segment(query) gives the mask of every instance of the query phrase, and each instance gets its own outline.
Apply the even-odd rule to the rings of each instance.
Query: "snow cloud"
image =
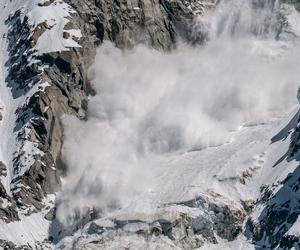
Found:
[[[137,199],[149,197],[155,204],[155,197],[149,195],[155,182],[154,166],[159,165],[159,158],[171,153],[175,154],[223,144],[231,140],[231,133],[242,126],[253,125],[264,122],[286,111],[298,102],[296,96],[299,81],[299,68],[298,59],[300,55],[300,50],[281,41],[257,39],[249,37],[243,39],[239,38],[234,41],[224,38],[217,39],[202,47],[191,47],[181,44],[175,52],[164,53],[138,45],[131,51],[122,51],[106,41],[98,50],[95,63],[90,71],[90,76],[98,94],[90,100],[89,121],[80,121],[71,117],[65,117],[63,121],[65,126],[65,142],[63,150],[63,157],[69,168],[69,172],[64,181],[63,190],[59,198],[58,216],[62,220],[70,219],[77,212],[86,212],[87,207],[96,207],[104,213],[114,208],[127,206]]]

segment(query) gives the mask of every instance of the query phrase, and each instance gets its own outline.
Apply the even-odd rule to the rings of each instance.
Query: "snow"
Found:
[[[74,11],[69,5],[62,1],[56,0],[49,6],[38,6],[38,3],[42,3],[46,1],[36,0],[32,1],[27,1],[23,8],[24,14],[29,17],[29,21],[32,26],[32,31],[41,23],[46,22],[49,28],[40,36],[36,45],[35,48],[37,50],[37,54],[49,53],[52,52],[69,50],[69,48],[76,47],[82,47],[76,42],[71,37],[67,39],[63,38],[63,34],[65,25],[69,22],[70,14],[74,12]],[[74,30],[70,31],[75,37],[81,38],[81,30]]]
[[[43,214],[39,213],[35,213],[29,216],[22,216],[20,221],[13,222],[9,223],[2,222],[0,225],[0,239],[10,241],[18,245],[29,243],[30,245],[34,245],[36,241],[42,241],[48,238],[48,230],[50,222],[43,218]]]
[[[242,207],[242,201],[255,201],[259,198],[261,185],[272,185],[282,180],[297,167],[299,162],[280,160],[288,151],[291,141],[291,130],[295,128],[298,116],[298,106],[286,110],[279,115],[271,112],[266,114],[262,112],[265,100],[270,99],[275,108],[283,108],[283,101],[271,94],[275,86],[278,90],[280,84],[284,82],[280,96],[288,97],[289,101],[296,100],[296,90],[292,98],[285,92],[290,86],[295,87],[299,78],[298,69],[288,73],[283,73],[285,67],[296,64],[291,60],[292,54],[283,64],[268,71],[265,66],[285,57],[287,51],[296,44],[270,39],[254,38],[246,36],[241,45],[241,51],[245,53],[245,47],[263,61],[258,67],[258,59],[242,61],[243,53],[239,54],[237,41],[216,40],[222,45],[219,51],[209,51],[207,46],[208,55],[189,55],[188,60],[170,57],[185,66],[177,76],[176,63],[172,67],[168,67],[169,60],[163,65],[154,63],[160,54],[156,54],[149,63],[145,58],[148,54],[156,53],[148,50],[138,58],[128,56],[129,60],[119,60],[119,55],[123,58],[121,52],[102,45],[102,52],[97,59],[105,58],[93,69],[101,71],[100,78],[95,78],[95,84],[101,84],[99,99],[95,98],[90,101],[91,116],[88,122],[77,124],[71,129],[72,120],[67,120],[65,146],[78,147],[78,151],[66,150],[66,158],[71,157],[69,164],[73,167],[70,179],[66,179],[66,197],[72,201],[61,202],[62,220],[81,207],[95,206],[105,210],[105,202],[109,203],[112,196],[120,200],[120,209],[116,211],[109,211],[103,219],[104,221],[123,220],[139,220],[152,221],[160,217],[172,220],[172,216],[182,212],[198,216],[201,211],[170,204],[189,200],[199,197],[204,197],[216,203],[228,204],[232,209]],[[219,101],[216,88],[224,95],[232,82],[249,70],[255,68],[246,79],[242,78],[237,82],[237,86],[252,84],[258,75],[257,88],[244,89],[243,94],[249,90],[249,96],[242,96],[242,100],[256,96],[261,97],[245,107],[257,107],[257,111],[264,119],[255,119],[256,112],[251,113],[249,119],[237,130],[233,128],[226,139],[201,147],[189,150],[185,148],[174,151],[162,150],[164,154],[150,154],[136,164],[137,168],[127,168],[135,159],[131,159],[130,143],[139,136],[139,126],[131,135],[131,130],[140,120],[130,123],[136,112],[139,118],[144,115],[154,123],[151,118],[164,109],[164,100],[172,100],[173,88],[168,88],[164,96],[164,87],[178,82],[190,85],[198,82],[198,78],[209,83],[186,93],[182,91],[184,97],[192,98],[195,91],[197,99],[206,99],[201,94],[212,85],[216,87],[208,94],[211,98],[204,102],[203,108]],[[194,125],[199,127],[204,123],[207,129],[204,139],[209,140],[211,134],[219,134],[222,140],[226,131],[217,129],[222,126],[218,122],[205,124],[205,118],[201,116],[201,104],[193,106],[188,102],[178,103],[170,102],[162,120],[167,122],[169,114],[172,118],[184,117],[183,128]],[[206,246],[202,249],[254,249],[253,245],[242,238],[232,242],[224,242],[217,246]],[[116,245],[128,240],[134,245],[137,239],[142,247],[142,239],[126,238],[113,238]],[[213,113],[221,113],[226,117],[231,115],[231,109],[222,110],[221,106],[216,106]],[[234,57],[238,58],[236,66],[223,72],[216,71],[226,64],[234,65]],[[221,65],[209,60],[218,54],[219,62],[225,57],[232,58]],[[200,72],[203,60],[208,67],[194,80],[193,70]],[[210,71],[217,77],[215,86],[205,75]],[[226,88],[221,89],[220,77],[223,84],[232,71],[234,77],[227,82]],[[257,219],[264,207],[256,207],[253,217]],[[262,87],[269,79],[271,88],[265,94]],[[95,182],[101,182],[104,191],[95,191]],[[238,92],[222,104],[230,106]],[[234,46],[233,53],[225,56],[221,53]],[[78,179],[74,178],[76,174],[76,163],[82,171]],[[199,112],[192,113],[192,120],[186,114],[194,108]],[[176,94],[185,88],[178,84],[175,89]],[[246,13],[246,28],[249,28],[248,19],[251,13]],[[232,27],[224,27],[234,30],[236,20],[234,15]],[[172,111],[183,108],[183,113],[179,111],[172,117]],[[157,72],[165,76],[155,81]],[[197,137],[197,129],[191,132],[191,137]],[[160,99],[152,108],[151,104],[155,98]],[[102,126],[106,117],[108,117],[108,126]],[[159,144],[164,131],[157,135]],[[147,132],[141,135],[146,137],[151,128],[151,123]],[[87,182],[82,181],[89,171]],[[89,152],[85,158],[84,148]],[[296,76],[288,81],[284,81],[291,76]],[[202,62],[197,61],[194,57],[201,58]],[[121,195],[117,196],[119,189],[122,189]],[[154,82],[155,87],[147,89]],[[148,71],[144,67],[156,69]],[[118,166],[119,152],[121,161]],[[142,106],[151,106],[144,110]],[[125,139],[121,138],[125,130]],[[81,180],[85,185],[78,185]],[[128,145],[126,136],[130,137]],[[110,138],[110,127],[113,132]],[[115,105],[117,112],[113,113]],[[94,178],[99,173],[100,178]],[[72,193],[73,182],[75,189]],[[297,23],[290,23],[296,27]],[[246,65],[245,69],[239,65]],[[285,78],[278,81],[281,76]],[[281,72],[277,77],[276,72]]]
[[[77,38],[81,38],[82,36],[81,30],[75,29],[69,29],[64,32],[66,32],[70,34],[72,36],[76,37]]]
[[[103,226],[107,223],[115,219],[123,221],[130,220],[139,220],[143,221],[152,222],[159,219],[164,219],[168,221],[173,221],[178,218],[183,214],[187,215],[191,218],[196,218],[200,216],[204,216],[205,215],[203,211],[197,208],[193,208],[182,205],[177,205],[173,204],[154,208],[145,210],[145,207],[147,207],[146,203],[144,208],[142,206],[133,208],[134,207],[128,207],[116,212],[109,213],[108,215],[99,220],[95,221],[98,224]],[[135,203],[137,206],[136,202]]]
[[[28,140],[25,140],[22,144],[22,152],[17,152],[16,154],[20,156],[20,162],[22,162],[22,167],[15,171],[14,175],[15,177],[24,175],[25,172],[34,164],[36,155],[37,156],[43,156],[44,154],[45,153],[38,149],[38,143],[32,142]]]
[[[216,196],[215,202],[222,202],[238,208],[241,206],[240,200],[251,200],[255,201],[260,195],[260,188],[263,184],[271,186],[274,182],[282,180],[297,167],[297,162],[292,162],[288,163],[284,161],[275,168],[273,167],[278,160],[287,151],[290,144],[290,138],[270,144],[271,138],[279,132],[297,112],[297,108],[293,108],[285,117],[271,120],[265,123],[252,126],[244,126],[238,131],[232,133],[232,142],[215,147],[212,147],[196,151],[172,154],[159,157],[155,160],[156,164],[152,164],[151,173],[146,177],[150,179],[155,179],[155,183],[147,193],[143,193],[133,201],[129,200],[128,205],[118,212],[118,216],[127,214],[129,217],[120,217],[120,219],[133,219],[130,215],[134,214],[134,218],[145,219],[146,215],[153,210],[156,205],[189,200],[201,196],[206,196],[211,199]],[[245,180],[245,184],[241,183],[240,179],[243,173],[247,170],[253,175]],[[139,217],[139,213],[144,216]]]
[[[290,137],[288,133],[295,124],[293,123],[286,127],[293,117],[297,117],[299,107],[295,107],[285,115],[271,119],[262,124],[245,125],[238,130],[232,133],[232,139],[229,143],[196,151],[172,154],[158,158],[156,168],[151,170],[155,173],[156,185],[152,189],[133,200],[128,201],[127,205],[116,211],[111,212],[102,218],[95,221],[96,225],[110,227],[114,226],[113,220],[138,220],[151,222],[161,218],[173,222],[181,213],[193,218],[203,215],[203,210],[186,206],[171,204],[175,202],[184,201],[201,196],[210,200],[215,203],[228,204],[232,209],[241,207],[240,200],[255,200],[259,197],[261,185],[270,185],[285,178],[297,166],[297,162],[290,162],[282,161],[274,168],[277,159],[288,150],[290,143]],[[162,249],[177,249],[167,237],[150,237],[147,241],[136,235],[121,235],[105,238],[103,249],[118,249],[129,246],[133,249],[154,249],[158,246]],[[242,237],[230,242],[218,239],[219,245],[209,244],[199,248],[205,250],[223,249],[246,250],[254,250],[255,246]],[[92,249],[97,247],[90,242],[97,241],[103,236],[86,235],[85,228],[73,236],[65,238],[56,248],[60,249],[63,244],[68,250],[68,245],[75,243],[79,245],[86,245]],[[242,173],[253,168],[252,176],[242,184],[239,179]],[[254,219],[259,216],[264,207],[256,207],[253,215]],[[129,232],[134,231],[141,225],[137,223],[125,229]]]
[[[6,208],[10,205],[12,204],[6,199],[2,199],[1,202],[1,204],[2,202],[1,207],[5,209]]]
[[[0,239],[10,241],[17,245],[21,245],[28,244],[34,248],[36,242],[42,242],[43,240],[48,238],[49,232],[49,227],[51,222],[45,219],[44,217],[47,211],[45,209],[38,213],[33,213],[28,216],[24,213],[20,215],[20,221],[17,221],[9,223],[5,223],[4,221],[0,221]],[[53,195],[49,195],[44,198],[43,202],[46,207],[54,204],[55,196]]]
[[[194,217],[201,215],[201,210],[178,205],[164,206],[165,204],[188,200],[201,196],[239,208],[241,207],[240,200],[255,200],[259,197],[261,185],[270,185],[283,179],[298,166],[297,162],[280,161],[275,169],[274,167],[280,157],[286,153],[290,144],[290,136],[281,137],[279,133],[297,113],[297,106],[285,115],[271,118],[260,124],[245,124],[238,130],[230,133],[230,140],[223,144],[192,151],[160,155],[151,159],[153,168],[149,174],[149,179],[155,180],[155,184],[145,193],[143,193],[134,200],[127,200],[125,206],[119,211],[110,213],[96,223],[103,225],[112,225],[112,220],[116,218],[124,220],[129,219],[138,219],[150,221],[162,217],[169,220],[176,218],[182,212]],[[27,97],[33,95],[40,87],[45,88],[49,84],[42,82],[32,88],[26,96],[14,100],[5,83],[6,69],[4,65],[8,57],[5,35],[8,31],[3,21],[8,17],[3,14],[0,18],[0,105],[4,118],[0,123],[0,159],[9,167],[7,177],[1,177],[1,182],[5,184],[6,191],[10,194],[10,185],[11,179],[24,174],[30,167],[34,160],[33,156],[43,154],[34,142],[27,141],[21,145],[14,141],[15,135],[13,131],[16,108],[25,102]],[[7,15],[18,9],[22,9],[23,13],[28,16],[33,29],[42,22],[46,22],[50,28],[45,31],[39,39],[35,48],[38,54],[67,50],[71,47],[81,47],[73,38],[82,38],[81,31],[74,29],[65,31],[70,34],[70,38],[63,39],[64,26],[69,20],[72,10],[69,5],[61,1],[55,1],[49,6],[38,6],[37,4],[45,1],[35,0],[29,1],[17,0],[12,2],[8,0],[1,0],[0,9],[4,9]],[[21,217],[21,221],[9,223],[0,222],[0,238],[19,244],[28,243],[32,245],[37,241],[41,241],[48,237],[49,221],[44,220],[44,212]],[[118,249],[129,246],[133,249],[155,249],[159,246],[163,246],[163,249],[178,249],[168,238],[163,236],[152,238],[147,242],[138,236],[134,235],[112,240],[106,249]],[[253,245],[242,238],[232,242],[223,242],[218,245],[207,245],[201,248],[209,250],[216,249],[254,249]],[[22,148],[24,153],[22,162],[25,166],[15,175],[12,171],[12,157],[17,148]],[[285,45],[284,43],[277,43],[266,52],[264,46],[259,43],[256,49],[274,57],[279,56]],[[296,32],[300,34],[299,13],[291,12],[290,21]],[[289,234],[300,234],[300,218],[289,230]],[[254,218],[259,216],[262,206],[255,210]],[[280,139],[271,144],[271,140],[276,134]],[[68,238],[64,243],[69,242],[70,247],[73,238]],[[282,131],[282,135],[286,135],[289,129]],[[7,201],[3,200],[4,207],[8,205]],[[252,175],[246,178],[245,174]]]
[[[198,249],[201,250],[221,250],[219,249],[226,250],[254,250],[256,249],[254,245],[249,242],[245,239],[241,237],[231,242],[223,242],[213,245],[215,244],[208,244]]]
[[[292,226],[288,231],[286,234],[287,235],[289,235],[300,236],[300,216],[298,216],[297,220],[295,222]]]

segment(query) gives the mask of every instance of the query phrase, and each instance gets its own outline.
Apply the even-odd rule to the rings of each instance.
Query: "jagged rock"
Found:
[[[33,33],[30,38],[30,44],[31,48],[34,48],[35,44],[36,45],[39,38],[46,30],[50,28],[47,23],[46,21],[43,22],[37,25],[33,32]]]
[[[49,6],[55,1],[53,0],[47,0],[49,1],[45,1],[44,3],[38,3],[38,6],[42,6],[41,7],[45,6]]]
[[[68,39],[70,36],[71,35],[67,32],[63,32],[63,37],[64,39]]]
[[[89,35],[94,38],[94,44],[99,44],[104,40],[112,40],[119,48],[129,48],[138,43],[143,43],[151,46],[157,49],[168,50],[172,49],[176,44],[176,37],[179,36],[187,41],[191,41],[191,36],[192,22],[195,15],[203,13],[206,9],[211,8],[215,5],[215,0],[210,0],[185,2],[175,1],[167,1],[149,0],[141,2],[135,1],[118,1],[118,4],[108,1],[87,1],[78,3],[78,1],[69,0],[65,1],[77,10],[78,16],[75,16],[78,25],[83,28],[82,32]],[[81,25],[84,23],[90,23],[90,25]],[[199,38],[197,42],[201,42]]]
[[[89,227],[87,231],[88,234],[102,234],[106,229],[104,227],[100,226],[93,222],[92,222]]]
[[[154,222],[151,226],[151,233],[155,235],[155,236],[159,236],[162,232],[162,228],[159,222],[155,221],[157,222]]]
[[[245,211],[245,212],[249,214],[251,211],[252,213],[253,208],[255,207],[256,201],[252,200],[243,200],[245,201],[241,201],[241,205],[242,204]]]
[[[0,176],[6,176],[7,174],[7,169],[5,165],[1,160],[0,163]]]
[[[46,220],[53,221],[56,217],[56,209],[55,208],[51,208],[45,216],[44,216]]]
[[[214,238],[213,234],[210,232],[215,231],[219,237],[224,238],[222,239],[232,240],[236,238],[238,234],[242,232],[242,226],[244,219],[246,216],[246,212],[242,210],[233,208],[225,204],[219,203],[215,201],[206,200],[201,197],[182,203],[188,207],[192,207],[201,208],[207,210],[209,214],[209,220],[213,221],[211,230],[208,222],[206,225],[200,224],[205,222],[205,220],[201,219],[201,223],[195,224],[199,226],[198,230],[204,230],[206,237]],[[223,226],[226,225],[226,227]]]

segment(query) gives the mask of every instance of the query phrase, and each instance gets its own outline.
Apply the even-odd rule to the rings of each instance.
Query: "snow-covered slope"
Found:
[[[223,145],[196,151],[172,154],[157,160],[156,169],[152,168],[152,172],[155,176],[155,184],[149,193],[143,191],[134,200],[130,200],[129,205],[109,213],[103,218],[88,224],[74,236],[63,239],[59,246],[82,247],[86,244],[90,247],[105,249],[124,249],[129,246],[136,250],[143,246],[150,250],[158,246],[162,249],[188,249],[192,247],[201,246],[206,240],[210,241],[208,236],[211,232],[219,243],[226,239],[224,231],[229,230],[231,223],[241,230],[243,222],[259,197],[262,186],[270,186],[281,181],[298,166],[297,160],[290,163],[283,161],[274,168],[279,156],[283,155],[289,148],[291,141],[290,135],[297,123],[298,115],[296,107],[286,116],[270,120],[264,123],[244,127],[233,133],[232,141]],[[172,232],[173,238],[164,231],[161,236],[148,236],[156,225],[155,221],[164,220],[174,225]],[[240,214],[233,217],[226,222],[222,221],[222,209],[210,211],[212,205],[203,205],[210,203],[222,208],[227,207],[234,213]],[[234,243],[228,243],[228,249],[245,249],[246,245],[254,249],[253,245],[245,239],[239,239]],[[195,233],[187,233],[180,227],[184,225],[188,227]],[[223,249],[226,245],[221,245],[211,249]],[[180,221],[183,217],[188,218],[186,224]],[[117,223],[127,222],[127,226],[122,227]],[[214,223],[219,225],[222,229],[213,228]],[[289,127],[282,130],[291,120],[293,120]],[[279,139],[272,144],[272,137]],[[208,245],[204,245],[203,249],[209,249]],[[180,225],[176,227],[175,220]],[[153,178],[150,174],[146,178]],[[203,237],[197,238],[197,234]],[[255,210],[254,214],[259,213]]]
[[[229,249],[290,249],[300,247],[298,195],[299,165],[299,117],[297,101],[300,15],[298,1],[256,0],[200,1],[154,0],[136,1],[14,0],[1,0],[0,6],[0,69],[0,246],[12,250],[19,246],[40,249]]]

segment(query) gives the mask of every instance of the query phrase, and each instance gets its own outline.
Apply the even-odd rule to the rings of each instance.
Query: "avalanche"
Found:
[[[158,51],[140,44],[128,50],[122,50],[106,40],[100,45],[89,75],[97,94],[90,98],[88,121],[83,121],[71,116],[61,117],[64,128],[64,142],[62,157],[69,169],[62,179],[62,192],[43,196],[41,210],[18,209],[18,220],[9,223],[4,216],[0,224],[0,242],[9,241],[17,246],[26,245],[38,249],[192,249],[256,249],[264,246],[271,249],[278,246],[282,238],[299,237],[299,223],[297,205],[297,184],[298,152],[299,108],[297,103],[299,79],[298,60],[300,56],[300,15],[293,5],[278,1],[263,1],[230,0],[218,2],[217,6],[203,15],[197,16],[191,25],[193,32],[203,38],[203,44],[190,45],[182,39],[177,42],[177,48],[169,52]],[[64,52],[82,48],[79,40],[87,34],[78,29],[69,29],[66,35],[64,28],[75,11],[66,1],[28,0],[1,0],[0,6],[0,46],[0,114],[0,168],[3,164],[7,167],[1,175],[1,183],[9,197],[0,199],[1,208],[11,207],[15,192],[28,188],[14,179],[25,177],[37,157],[45,153],[38,148],[38,143],[29,139],[29,128],[25,125],[19,129],[26,140],[21,140],[15,127],[17,123],[17,113],[38,91],[42,91],[51,84],[43,79],[30,86],[29,90],[16,97],[7,84],[8,69],[7,62],[11,56],[7,37],[11,27],[7,21],[10,15],[20,11],[21,19],[28,18],[30,36],[41,27],[46,27],[30,51],[26,63],[30,65],[36,63],[39,57],[54,52]],[[281,220],[280,214],[289,201],[288,208],[293,218]],[[134,7],[133,18],[138,16],[143,7],[129,1]],[[21,167],[17,167],[12,164],[16,157],[20,157]],[[48,211],[55,207],[57,218],[52,218]],[[49,63],[41,66],[41,71],[54,66]],[[113,20],[109,23],[113,29],[120,29]],[[97,32],[104,32],[99,23]],[[274,222],[274,228],[267,228]],[[66,73],[75,78],[76,74]],[[55,169],[54,165],[46,166]]]

